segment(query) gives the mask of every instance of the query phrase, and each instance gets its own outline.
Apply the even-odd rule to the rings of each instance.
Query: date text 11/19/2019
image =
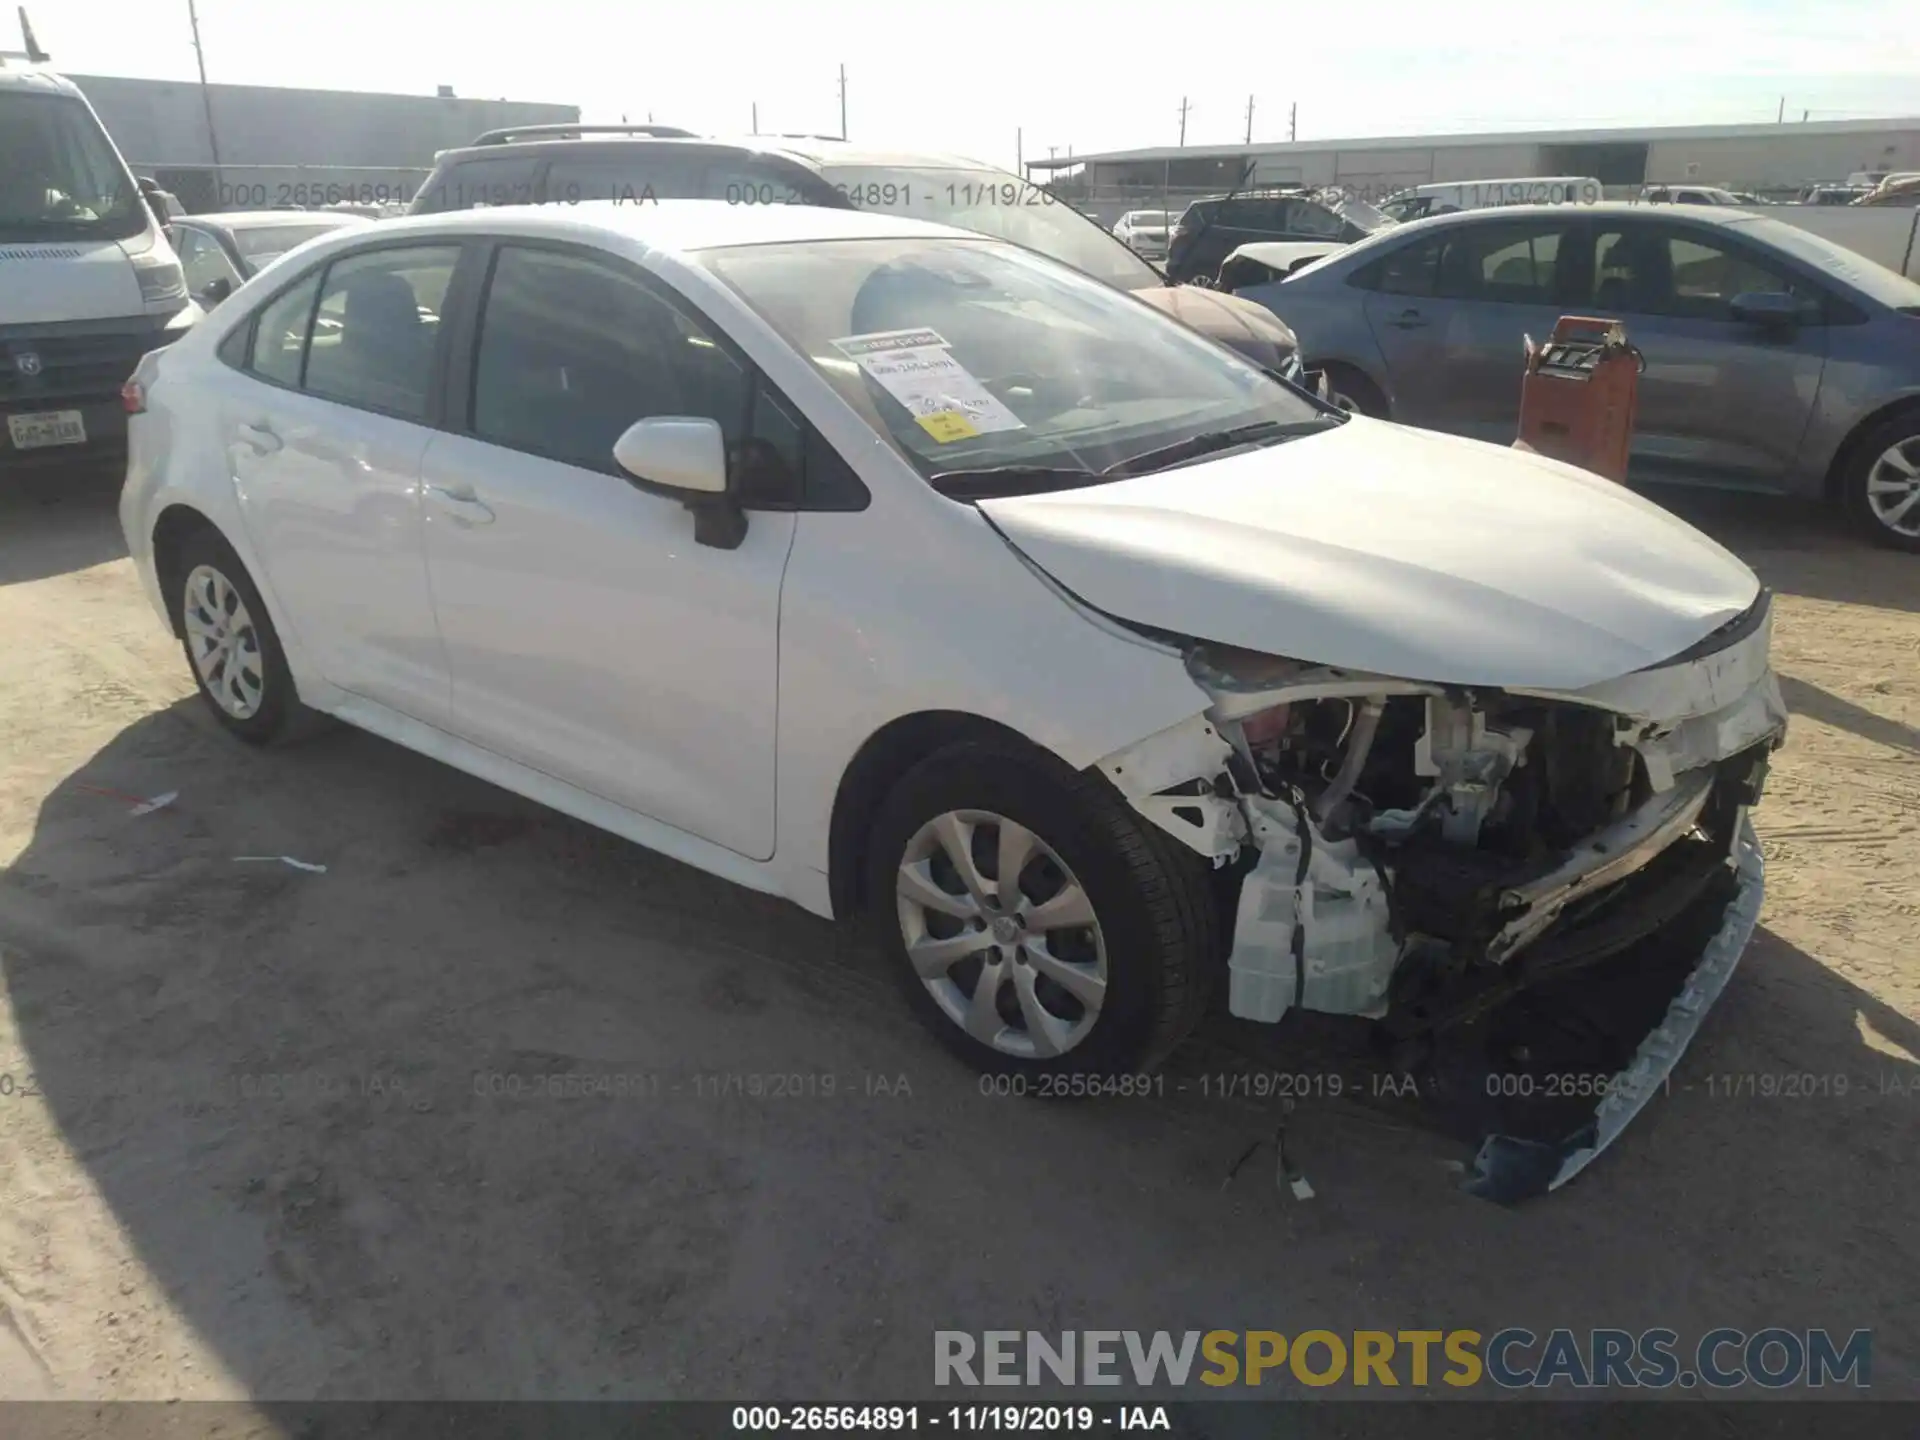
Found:
[[[1044,1434],[1109,1430],[1172,1430],[1166,1407],[1151,1405],[904,1405],[789,1405],[737,1406],[732,1409],[731,1427],[734,1432],[955,1432],[1008,1432]]]

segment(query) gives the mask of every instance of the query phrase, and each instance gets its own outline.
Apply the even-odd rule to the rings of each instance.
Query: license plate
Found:
[[[15,448],[21,450],[84,443],[87,439],[82,412],[75,410],[16,414],[8,417],[9,434]]]

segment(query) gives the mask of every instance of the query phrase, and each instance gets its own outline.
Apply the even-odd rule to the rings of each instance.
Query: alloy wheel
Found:
[[[921,827],[907,844],[897,871],[896,902],[908,960],[941,1011],[976,1040],[1004,1054],[1025,1059],[1047,1059],[1064,1054],[1085,1040],[1098,1020],[1107,990],[1107,953],[1098,917],[1079,879],[1043,839],[1015,821],[987,810],[945,811]]]
[[[1897,442],[1884,451],[1867,473],[1864,497],[1875,520],[1896,534],[1909,539],[1920,538],[1920,434]]]
[[[257,714],[265,697],[265,669],[253,620],[238,589],[215,566],[203,564],[193,568],[185,583],[183,619],[189,651],[200,681],[215,703],[233,719],[246,720]]]

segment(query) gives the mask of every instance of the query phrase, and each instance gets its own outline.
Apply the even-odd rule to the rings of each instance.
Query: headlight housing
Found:
[[[156,247],[129,257],[138,281],[143,303],[152,306],[169,303],[184,303],[187,298],[183,269],[170,253]]]

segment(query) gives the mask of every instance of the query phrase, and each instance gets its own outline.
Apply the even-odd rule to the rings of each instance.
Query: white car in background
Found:
[[[677,201],[419,215],[321,239],[244,286],[175,348],[145,359],[128,387],[132,452],[120,516],[141,580],[222,728],[262,744],[322,711],[686,862],[829,917],[865,913],[918,1015],[967,1061],[1041,1091],[1138,1094],[1224,981],[1233,1013],[1270,1023],[1301,1007],[1374,1019],[1410,1066],[1476,1074],[1466,1097],[1493,1119],[1473,1184],[1503,1198],[1545,1189],[1580,1169],[1659,1086],[1736,963],[1761,903],[1760,854],[1747,818],[1785,719],[1768,660],[1769,598],[1743,563],[1681,521],[1616,485],[1536,456],[1346,416],[1099,280],[1003,240],[877,212]],[[1542,1069],[1602,1076],[1573,1107],[1480,1080]]]
[[[1175,217],[1171,212],[1160,210],[1127,211],[1113,227],[1112,233],[1145,259],[1163,261],[1167,257],[1170,234]]]

